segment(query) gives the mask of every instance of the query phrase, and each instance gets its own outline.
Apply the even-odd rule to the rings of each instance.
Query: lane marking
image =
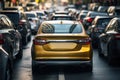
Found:
[[[58,77],[58,80],[65,80],[65,78],[64,74],[62,74],[60,73]]]

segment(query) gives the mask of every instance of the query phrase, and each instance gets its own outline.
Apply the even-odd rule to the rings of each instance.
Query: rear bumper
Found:
[[[44,60],[40,61],[39,60],[35,61],[37,60],[33,60],[31,61],[35,64],[33,65],[75,65],[75,66],[83,64],[88,65],[92,65],[92,60],[86,61],[78,61],[74,60],[76,61],[72,60],[74,61],[71,60],[67,61],[69,60],[65,61],[63,60],[59,60],[55,61],[57,60],[53,61],[47,61],[49,60],[45,61],[47,60],[43,61]]]

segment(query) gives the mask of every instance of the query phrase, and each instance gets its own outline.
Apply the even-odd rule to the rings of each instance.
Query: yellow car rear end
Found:
[[[35,37],[33,41],[32,49],[31,50],[33,50],[31,51],[32,52],[32,67],[33,67],[33,70],[35,68],[36,65],[39,65],[40,66],[40,65],[73,65],[74,64],[74,65],[82,65],[82,64],[86,64],[89,65],[89,69],[90,69],[90,71],[92,71],[92,47],[91,47],[91,40],[88,35],[85,33],[84,29],[81,23],[81,24],[77,22],[76,23],[72,21],[67,21],[61,24],[61,21],[56,21],[56,23],[55,23],[55,21],[53,22],[51,21],[49,22],[48,20],[46,23],[42,23],[45,24],[45,26],[42,25],[42,26],[40,26],[40,29],[38,31],[37,35]],[[52,24],[59,24],[59,25],[63,25],[63,24],[69,24],[70,27],[69,28],[66,28],[64,29],[65,26],[64,26],[63,27],[61,26],[61,28],[55,28],[55,29],[53,29],[51,28],[51,25],[53,27]],[[78,28],[73,33],[70,33],[69,30],[71,30],[71,25],[73,25],[74,24],[75,26],[80,25],[80,26],[78,26]],[[49,28],[48,27],[46,28],[46,32],[41,31],[43,30],[43,27],[49,26]],[[59,30],[62,30],[61,28],[63,28],[64,30],[60,32]],[[55,31],[55,29],[59,29],[57,33],[57,30],[56,30],[56,32],[54,32]],[[75,29],[76,27],[72,27],[72,29]],[[65,29],[69,29],[67,34],[67,31]],[[49,25],[46,25],[46,23],[48,24],[49,23]],[[54,25],[54,26],[57,26],[57,25]],[[49,30],[47,31],[47,29]],[[65,30],[65,32],[63,32]],[[51,30],[54,30],[54,31]],[[80,27],[80,29],[79,28]]]

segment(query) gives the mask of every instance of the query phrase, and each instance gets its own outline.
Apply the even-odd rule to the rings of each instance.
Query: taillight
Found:
[[[20,20],[19,23],[19,25],[23,25],[24,23],[24,22]]]
[[[88,18],[87,20],[88,22],[92,22],[94,20],[92,18]]]
[[[114,34],[115,38],[116,39],[120,39],[120,34]]]
[[[4,42],[3,36],[4,35],[0,34],[0,44],[3,44]]]
[[[45,45],[47,43],[45,39],[34,39],[33,42],[34,45]]]
[[[80,20],[81,23],[83,23],[83,20]]]
[[[89,44],[90,44],[91,40],[91,38],[86,38],[78,40],[78,43]]]

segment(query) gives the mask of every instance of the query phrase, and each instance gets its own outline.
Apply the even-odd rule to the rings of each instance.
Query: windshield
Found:
[[[26,12],[26,16],[29,17],[36,17],[35,14],[31,14],[33,13],[29,14],[30,13],[27,14]]]
[[[61,33],[63,34],[66,33],[81,33],[82,32],[82,28],[80,24],[43,24],[42,27],[42,32],[45,33],[59,33],[57,34]]]

